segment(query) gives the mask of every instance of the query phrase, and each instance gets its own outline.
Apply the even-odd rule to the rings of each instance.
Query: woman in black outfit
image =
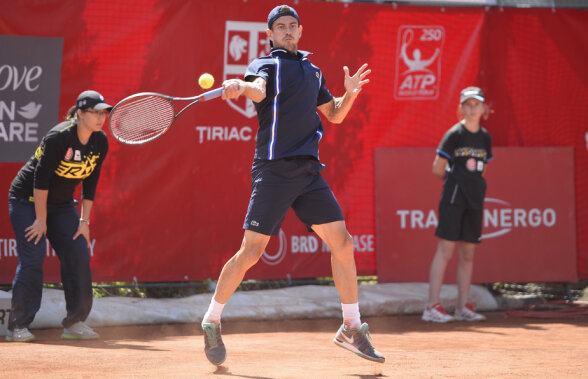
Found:
[[[107,114],[112,108],[97,91],[87,90],[78,95],[76,104],[69,111],[64,122],[60,123],[50,130],[28,162],[21,168],[11,185],[9,193],[9,214],[17,242],[18,264],[12,288],[12,304],[6,341],[29,342],[36,338],[28,329],[41,305],[46,238],[50,241],[60,260],[67,315],[62,322],[64,329],[62,339],[94,339],[100,336],[84,323],[92,307],[92,284],[89,249],[90,235],[90,216],[102,164],[108,150],[107,136],[102,130]],[[73,197],[74,189],[82,182],[82,199],[81,216],[76,207],[77,202]]]

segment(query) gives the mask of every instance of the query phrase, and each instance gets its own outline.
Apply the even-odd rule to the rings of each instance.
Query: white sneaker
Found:
[[[90,339],[99,339],[99,334],[97,333],[83,322],[79,321],[67,328],[64,328],[64,331],[62,335],[62,339],[81,339],[85,340]]]
[[[460,309],[456,308],[455,315],[455,319],[461,321],[466,321],[470,322],[475,321],[482,321],[487,318],[481,314],[477,313],[471,303],[466,303],[465,307]]]
[[[9,342],[31,342],[35,340],[35,336],[28,330],[28,328],[16,328],[12,331],[7,329],[7,333],[5,339]]]
[[[451,322],[455,321],[455,318],[447,313],[447,312],[440,303],[437,303],[432,306],[426,307],[423,313],[422,318],[423,321],[440,323],[444,323]]]

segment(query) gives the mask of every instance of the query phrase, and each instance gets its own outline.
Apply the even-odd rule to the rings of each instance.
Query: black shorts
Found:
[[[474,209],[468,208],[464,205],[440,202],[439,207],[439,220],[435,235],[446,240],[453,241],[463,241],[473,243],[479,243],[482,232],[482,227],[483,209]]]
[[[277,160],[255,160],[252,169],[252,192],[243,228],[266,235],[277,235],[289,208],[292,207],[296,215],[306,226],[310,232],[313,225],[339,221],[344,219],[341,209],[333,193],[320,173],[325,168],[319,161],[312,157],[294,157]]]

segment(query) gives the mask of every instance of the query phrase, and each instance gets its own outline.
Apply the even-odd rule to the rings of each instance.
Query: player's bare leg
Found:
[[[440,293],[447,265],[451,258],[455,249],[455,242],[439,238],[437,249],[430,268],[429,289],[428,306],[432,306],[440,302]]]
[[[346,229],[344,221],[337,221],[329,223],[317,225],[313,225],[313,229],[317,234],[327,245],[331,252],[331,260],[332,272],[335,285],[339,293],[342,303],[347,304],[358,302],[358,295],[356,269],[353,246],[353,239]]]
[[[439,238],[438,245],[430,268],[429,285],[429,293],[428,302],[423,313],[422,318],[425,321],[443,323],[454,321],[454,317],[450,315],[440,303],[440,294],[446,268],[453,254],[455,247],[455,242]]]
[[[239,286],[248,270],[259,261],[271,237],[269,236],[248,230],[245,230],[244,236],[240,249],[224,266],[218,281],[214,297],[217,302],[225,304]]]
[[[385,357],[373,348],[367,322],[361,325],[358,303],[358,297],[357,276],[354,255],[353,239],[347,230],[343,220],[329,223],[317,225],[313,225],[313,229],[317,234],[327,245],[331,252],[331,265],[335,285],[339,293],[344,311],[344,323],[339,329],[334,340],[335,344],[353,352],[362,358],[381,363],[385,362]],[[356,309],[355,319],[348,319],[345,315],[345,309]],[[352,325],[356,323],[360,326]]]
[[[476,312],[472,304],[468,303],[473,270],[474,254],[476,244],[465,242],[460,242],[458,249],[457,282],[458,290],[458,297],[455,314],[455,319],[461,321],[480,321],[485,320],[485,316]]]
[[[243,279],[246,272],[251,267],[259,260],[269,241],[270,237],[262,234],[246,230],[244,236],[241,247],[237,253],[225,264],[222,271],[210,306],[202,321],[202,328],[204,333],[205,343],[205,353],[210,362],[216,365],[222,364],[226,358],[226,350],[221,335],[220,314],[224,306],[230,297],[236,290]]]
[[[468,303],[471,282],[472,278],[474,257],[475,244],[466,242],[460,242],[458,248],[457,280],[458,294],[456,307],[462,308]]]

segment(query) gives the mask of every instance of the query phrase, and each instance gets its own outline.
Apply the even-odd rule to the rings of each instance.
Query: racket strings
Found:
[[[175,109],[171,101],[162,97],[153,95],[145,95],[128,99],[127,101],[118,105],[110,114],[110,124],[111,130],[114,136],[121,141],[127,143],[142,143],[156,138],[165,132],[174,121]]]

